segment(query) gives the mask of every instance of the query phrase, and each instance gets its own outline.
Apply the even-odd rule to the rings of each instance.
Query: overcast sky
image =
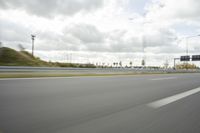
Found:
[[[0,0],[0,40],[4,46],[12,47],[17,49],[18,44],[22,44],[27,50],[31,50],[31,33],[36,35],[35,45],[36,55],[45,60],[60,61],[64,62],[68,61],[75,62],[88,62],[92,63],[101,62],[109,63],[122,61],[125,64],[132,61],[134,65],[141,65],[141,58],[145,57],[147,65],[158,65],[162,66],[167,59],[172,66],[173,58],[183,54],[185,54],[186,42],[183,37],[200,34],[200,0],[113,0]],[[200,37],[198,37],[189,39],[189,50],[190,54],[198,54],[200,51]],[[144,46],[144,55],[143,52],[142,46]]]

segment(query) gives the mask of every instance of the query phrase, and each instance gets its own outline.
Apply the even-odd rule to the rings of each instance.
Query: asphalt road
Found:
[[[168,74],[166,75],[156,75],[103,77],[83,77],[61,78],[52,78],[18,79],[0,79],[0,132],[5,133],[200,133],[200,127],[200,74]]]

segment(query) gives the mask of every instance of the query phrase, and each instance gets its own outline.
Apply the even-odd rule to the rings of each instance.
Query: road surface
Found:
[[[200,127],[200,74],[168,74],[166,75],[120,76],[112,77],[83,77],[61,78],[44,78],[22,79],[0,79],[0,132],[5,133],[200,133]]]

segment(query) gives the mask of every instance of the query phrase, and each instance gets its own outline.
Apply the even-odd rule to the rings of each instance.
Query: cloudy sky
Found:
[[[109,63],[122,61],[124,65],[131,61],[132,61],[134,65],[141,65],[141,59],[145,57],[146,65],[157,65],[162,66],[167,59],[172,66],[173,62],[173,58],[185,54],[186,44],[184,37],[196,35],[200,34],[200,0],[113,0],[0,0],[0,41],[4,44],[2,45],[17,49],[19,44],[22,44],[29,52],[31,49],[31,34],[36,34],[35,49],[36,55],[45,60],[68,62],[97,63]],[[189,38],[188,41],[190,54],[198,54],[200,51],[200,37]]]

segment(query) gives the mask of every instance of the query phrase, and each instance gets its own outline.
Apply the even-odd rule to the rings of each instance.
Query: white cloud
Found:
[[[81,11],[90,11],[95,10],[103,5],[103,0],[62,0],[21,0],[0,0],[0,7],[3,9],[10,9],[23,10],[31,14],[40,16],[45,17],[54,17],[58,15],[73,15]]]
[[[83,42],[81,43],[88,43],[86,44],[93,43],[102,43],[103,41],[103,37],[104,39],[103,33],[100,32],[95,26],[87,24],[80,24],[76,25],[73,25],[69,27],[69,26],[64,29],[64,34],[70,34],[74,36],[81,41]]]
[[[172,0],[143,0],[139,2],[138,0],[80,0],[59,0],[41,1],[37,0],[33,1],[27,0],[0,0],[0,41],[1,41],[8,46],[15,47],[20,43],[24,45],[26,49],[31,50],[31,41],[30,34],[36,34],[35,48],[39,56],[44,57],[44,59],[48,60],[47,56],[45,56],[48,51],[57,51],[52,53],[52,57],[56,56],[55,60],[60,60],[66,57],[65,51],[70,51],[76,53],[77,56],[74,56],[74,60],[78,61],[83,60],[87,63],[88,59],[81,59],[82,55],[85,58],[89,56],[94,63],[96,58],[100,63],[106,59],[106,61],[115,61],[123,60],[127,62],[130,60],[134,59],[137,65],[140,65],[140,61],[142,57],[142,45],[144,45],[148,64],[161,64],[163,55],[170,55],[171,58],[185,53],[185,41],[180,41],[179,46],[176,39],[187,35],[197,34],[200,30],[199,18],[200,2],[197,0],[184,0],[179,3]],[[191,53],[198,53],[199,45],[196,40],[190,39],[190,49]],[[118,56],[121,52],[124,55]],[[187,24],[187,31],[185,28]],[[60,56],[55,55],[60,54]]]
[[[199,21],[200,17],[199,15],[200,9],[200,1],[198,0],[182,0],[179,2],[177,2],[173,0],[152,0],[152,3],[147,5],[146,8],[147,12],[147,17],[152,19],[155,21],[157,21],[159,18],[159,21],[171,21],[168,23],[171,23],[173,21],[180,21],[180,20],[189,22],[190,21]]]
[[[26,38],[28,33],[29,33],[29,29],[28,28],[23,26],[20,24],[14,23],[16,22],[5,21],[1,19],[0,20],[0,30],[1,28],[0,33],[2,41],[3,40],[11,41],[22,42],[26,42],[29,40]]]

